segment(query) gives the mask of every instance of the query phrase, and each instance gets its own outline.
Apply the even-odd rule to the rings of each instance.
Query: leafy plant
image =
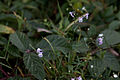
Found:
[[[57,1],[53,0],[49,1],[49,0],[5,0],[0,2],[0,13],[1,11],[0,18],[0,80],[74,80],[120,80],[120,40],[120,20],[119,1],[115,0],[111,1],[112,0],[64,0],[66,1],[58,0]]]

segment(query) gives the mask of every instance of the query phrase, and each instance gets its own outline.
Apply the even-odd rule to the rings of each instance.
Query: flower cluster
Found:
[[[79,22],[83,22],[83,21],[84,18],[88,19],[89,13],[85,13],[87,14],[82,15],[84,16],[78,17]]]
[[[103,34],[99,34],[98,39],[97,40],[99,45],[102,45],[103,43],[103,38],[104,40]]]
[[[76,80],[74,79],[78,80],[82,80],[82,77],[80,75],[79,77],[73,78],[70,79],[72,80]]]
[[[85,14],[80,17],[78,17],[78,21],[80,22],[84,22],[83,21],[84,18],[88,19],[89,13],[87,13]],[[75,16],[75,11],[71,11],[73,12],[69,12],[69,14],[72,15],[70,16],[74,18]],[[85,7],[83,7],[82,10],[87,11]]]
[[[36,52],[36,54],[37,52],[39,57],[43,57],[43,53],[42,49],[38,48]]]

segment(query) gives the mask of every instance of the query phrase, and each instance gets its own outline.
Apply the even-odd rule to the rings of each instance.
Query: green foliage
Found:
[[[38,79],[41,80],[43,80],[45,76],[45,74],[42,62],[40,58],[34,53],[30,53],[28,54],[24,54],[23,60],[26,67],[31,73],[32,74]]]
[[[120,71],[120,65],[118,61],[115,56],[108,52],[104,55],[104,57],[103,62],[105,66],[114,71]]]
[[[16,47],[12,46],[11,46],[10,47],[8,50],[9,54],[16,57],[21,57],[20,53],[17,48],[16,50]]]
[[[82,80],[120,80],[120,40],[120,10],[119,12],[120,6],[120,2],[117,0],[1,0],[0,3],[0,61],[0,80],[5,80],[3,79],[12,80],[45,80],[43,79],[50,80],[71,80],[71,78],[76,78],[81,75]],[[79,22],[79,16],[80,18],[84,17],[83,22]],[[71,17],[71,14],[68,12],[73,12],[74,17]],[[88,19],[86,19],[86,13],[89,13]],[[103,42],[100,46],[100,40],[101,38]],[[99,34],[103,34],[103,37],[99,36]],[[113,75],[116,73],[117,77]]]
[[[120,21],[116,21],[118,20],[111,22],[109,25],[109,29],[113,30],[118,29],[120,28]]]
[[[53,51],[52,55],[53,53],[54,55],[54,51],[60,51],[64,53],[64,54],[68,53],[70,49],[69,50],[69,45],[68,40],[61,36],[57,35],[49,35],[51,36],[47,36],[47,37],[42,39],[36,46],[37,47],[41,48],[42,49],[47,53],[49,53],[49,51]],[[45,54],[48,55],[50,54]],[[56,54],[55,53],[55,55],[56,55]]]
[[[90,74],[94,77],[100,77],[100,76],[104,71],[106,67],[102,60],[100,59],[95,59],[97,60],[93,60],[89,62],[89,66],[88,67]],[[93,65],[93,69],[92,67]]]
[[[16,33],[10,35],[10,40],[12,43],[13,44],[19,49],[23,52],[28,49],[30,49],[30,43],[31,45],[30,41],[27,36],[24,36],[26,35],[20,32],[16,32]]]
[[[103,58],[101,59],[96,59],[89,62],[89,66],[88,67],[90,74],[94,77],[101,77],[101,76],[106,69],[109,68],[111,70],[116,71],[120,71],[120,65],[118,61],[115,56],[110,53],[111,52],[106,52]]]
[[[86,53],[89,49],[88,45],[86,45],[86,43],[82,41],[80,42],[73,42],[72,46],[73,50],[74,50],[79,53]]]
[[[7,80],[30,80],[30,78],[24,78],[17,76],[13,77],[12,77]]]

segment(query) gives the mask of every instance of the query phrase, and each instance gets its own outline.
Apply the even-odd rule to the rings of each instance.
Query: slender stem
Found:
[[[29,44],[30,47],[35,51],[37,50],[31,45],[33,44]]]
[[[119,53],[117,53],[114,49],[110,48],[108,49],[113,55],[118,56],[120,56]]]
[[[78,17],[77,19],[70,24],[69,24],[65,30],[66,31],[74,24],[80,19]]]
[[[7,65],[2,63],[1,61],[0,64],[1,65],[2,65],[10,69],[13,69],[11,67]]]
[[[19,71],[22,77],[24,77],[24,75],[22,71],[18,65],[17,68]]]
[[[54,54],[55,54],[56,56],[55,51],[52,45],[49,40],[45,37],[42,39],[45,39],[49,44]]]
[[[0,67],[0,71],[8,78],[9,77],[7,73],[3,70],[1,64]]]

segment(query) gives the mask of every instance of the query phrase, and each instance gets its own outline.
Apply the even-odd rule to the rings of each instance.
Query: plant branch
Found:
[[[3,70],[1,64],[0,67],[0,71],[7,77],[9,77],[7,73]]]
[[[106,48],[106,50],[107,50],[112,53],[112,54],[116,56],[120,56],[120,54],[117,52],[112,48]],[[90,52],[92,56],[93,55],[98,51],[101,50],[97,48],[97,49],[94,50]]]
[[[114,49],[110,48],[107,50],[110,51],[113,55],[118,56],[120,56],[119,53],[117,53]]]

